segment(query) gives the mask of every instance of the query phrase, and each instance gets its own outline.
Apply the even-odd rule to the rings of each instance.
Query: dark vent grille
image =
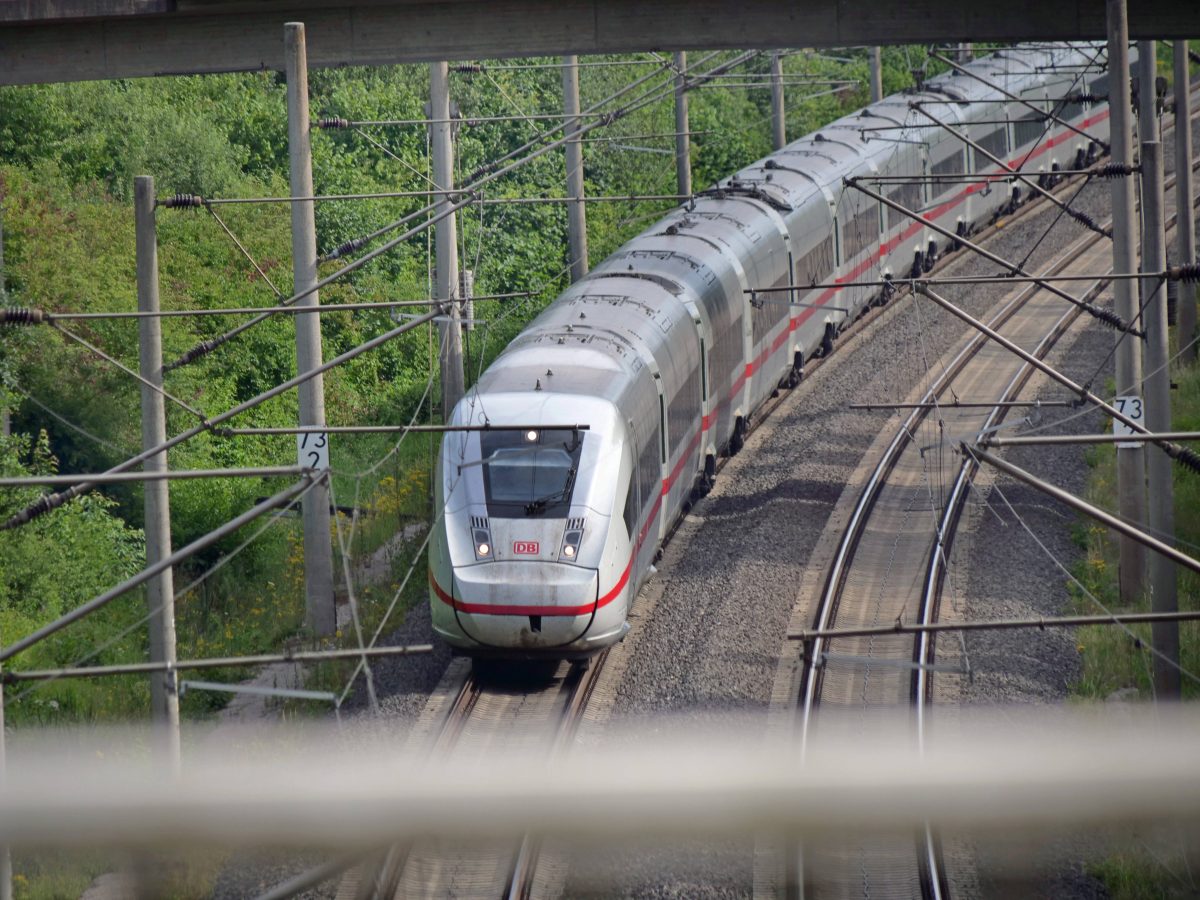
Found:
[[[574,518],[568,519],[568,523],[567,526],[568,530],[583,530],[585,519],[581,517],[579,518]]]
[[[489,521],[486,517],[474,516],[470,517],[472,528],[481,528],[485,529],[489,527]]]

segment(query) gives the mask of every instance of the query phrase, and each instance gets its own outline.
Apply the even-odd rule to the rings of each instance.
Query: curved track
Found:
[[[814,630],[882,624],[903,619],[924,624],[937,621],[956,527],[978,465],[949,451],[959,439],[974,439],[1000,427],[1013,402],[1036,371],[977,333],[955,356],[940,363],[940,372],[898,427],[865,481],[838,544],[815,610]],[[937,664],[935,640],[929,635],[890,635],[886,637],[813,639],[806,643],[798,704],[798,728],[803,746],[814,729],[818,705],[863,709],[912,706],[915,719],[914,741],[923,746],[936,671],[968,672],[965,655],[953,666]],[[790,895],[845,896],[944,898],[950,894],[939,837],[926,827],[913,836],[872,838],[855,845],[817,845],[797,851],[787,881]],[[1038,358],[1044,358],[1080,314],[1078,307],[1063,308],[1062,301],[1031,285],[1001,303],[987,323]],[[1045,273],[1082,275],[1110,269],[1109,246],[1092,233],[1074,244]],[[958,397],[997,404],[979,409],[957,405]],[[1085,299],[1093,299],[1106,283],[1100,278],[1088,284]]]

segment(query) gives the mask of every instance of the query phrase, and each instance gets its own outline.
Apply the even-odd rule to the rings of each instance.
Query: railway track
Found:
[[[585,665],[562,662],[524,668],[518,673],[480,674],[464,659],[452,666],[444,682],[445,695],[426,744],[431,755],[452,757],[465,767],[484,766],[495,753],[550,757],[565,752],[572,743],[604,663],[606,650]],[[556,896],[566,871],[537,835],[526,835],[519,841],[502,844],[465,844],[435,840],[391,846],[346,873],[339,887],[338,900],[442,897],[519,900]]]
[[[498,747],[547,756],[561,752],[571,744],[608,655],[608,650],[585,668],[562,663],[534,683],[515,680],[493,681],[478,678],[463,659],[452,666],[443,682],[445,697],[417,736],[435,754],[459,757],[466,766],[486,763],[488,751]],[[339,900],[392,897],[528,898],[559,896],[565,876],[562,860],[534,834],[503,846],[469,847],[432,842],[395,846],[377,851],[344,875],[337,894]],[[919,609],[922,620],[933,621],[937,617],[945,575],[944,562],[972,473],[965,462],[946,495],[941,520],[933,519],[933,502],[927,510],[930,534],[942,536],[933,541],[920,577],[913,576],[912,584],[920,587],[920,602],[900,609]],[[904,675],[897,684],[897,696],[916,698],[919,717],[929,701],[936,646],[929,640],[914,647],[910,638],[906,650],[878,658],[904,661],[893,670]],[[916,890],[903,896],[941,897],[946,895],[936,835],[918,835],[916,854],[910,840],[899,854],[914,860]],[[880,485],[902,472],[915,476],[929,502],[928,469],[902,460],[919,428],[914,422],[928,419],[928,411],[919,411],[906,437],[900,434],[891,464],[882,467]],[[841,645],[823,650],[827,661],[833,653],[834,665],[825,664],[812,682],[813,701],[831,702],[838,654],[854,655]],[[943,406],[938,410],[946,433],[968,433],[979,416]],[[828,625],[835,621],[838,611],[846,609],[844,586],[859,577],[847,570],[829,604]],[[754,417],[749,430],[758,428],[791,393],[783,388]],[[1072,306],[1043,337],[1044,353],[1079,311]],[[1025,204],[1001,222],[1008,228],[1044,207],[1044,200]],[[1013,373],[1000,398],[1014,397],[1031,373]],[[952,378],[942,378],[936,395],[939,400],[952,388],[966,394],[971,391]],[[910,504],[876,500],[871,507],[889,506],[909,516],[916,509]],[[850,326],[858,330],[885,311],[875,307]],[[1003,410],[993,410],[979,427],[998,425]],[[934,274],[961,257],[958,253],[940,258]],[[806,365],[806,375],[829,362],[820,358]],[[1063,196],[1079,184],[1066,182],[1053,192]],[[972,359],[984,352],[982,337],[973,344]],[[1061,310],[1061,299],[1043,300],[1045,307]],[[864,558],[861,541],[847,559]],[[1013,318],[1018,307],[1002,310],[1003,321]],[[1094,235],[1080,242],[1094,247],[1099,239]],[[949,412],[962,413],[957,419],[946,418]],[[967,358],[955,370],[966,369]],[[805,712],[805,731],[811,713]],[[880,679],[869,690],[879,690]],[[996,229],[985,229],[983,238]]]
[[[976,333],[951,359],[941,361],[939,372],[898,427],[866,477],[835,552],[811,620],[815,630],[881,624],[906,618],[924,624],[938,621],[955,533],[978,465],[949,451],[959,439],[979,437],[999,427],[1036,370]],[[936,672],[967,673],[964,653],[959,666],[938,664],[933,636],[890,635],[885,637],[816,639],[806,642],[797,707],[801,746],[815,730],[818,706],[862,709],[912,707],[915,716],[914,740],[923,747]],[[874,839],[855,846],[818,845],[795,851],[785,863],[785,895],[946,898],[951,892],[939,838],[926,826],[914,836]],[[1082,312],[1030,284],[995,308],[987,323],[1038,358],[1044,358]],[[1077,275],[1109,270],[1110,246],[1093,233],[1075,242],[1044,273]],[[1100,278],[1085,285],[1084,299],[1095,299],[1107,282]],[[995,402],[982,408],[958,406],[958,397]]]

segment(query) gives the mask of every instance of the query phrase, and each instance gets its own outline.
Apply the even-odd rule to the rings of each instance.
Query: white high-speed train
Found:
[[[949,73],[929,80],[920,91],[890,96],[750,165],[638,235],[553,301],[490,366],[448,419],[452,425],[525,424],[528,429],[456,432],[445,435],[439,458],[435,509],[445,509],[430,542],[429,571],[433,626],[442,639],[474,656],[586,658],[624,637],[628,610],[666,533],[695,491],[710,484],[718,455],[739,450],[750,417],[781,383],[799,381],[805,359],[830,351],[842,326],[888,295],[874,288],[796,290],[751,298],[750,289],[900,277],[929,266],[949,242],[924,224],[929,221],[963,235],[1023,199],[1019,184],[1006,179],[966,181],[962,174],[999,172],[999,167],[914,109],[916,102],[1016,169],[1050,173],[1094,162],[1109,135],[1103,46],[1027,45],[970,62],[969,70],[1087,133],[1084,137],[973,78]],[[849,176],[930,175],[925,181],[864,183],[919,215],[915,220],[843,184]],[[587,431],[555,427],[583,423]]]

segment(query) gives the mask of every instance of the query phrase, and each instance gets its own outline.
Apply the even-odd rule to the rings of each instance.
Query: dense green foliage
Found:
[[[57,312],[98,312],[136,309],[132,184],[135,174],[155,175],[160,198],[180,191],[212,198],[287,195],[286,88],[279,74],[260,73],[0,88],[0,168],[9,303]],[[62,329],[7,329],[0,337],[0,405],[10,409],[14,437],[0,445],[0,464],[7,473],[101,471],[140,450],[138,383],[66,333],[99,347],[131,369],[138,368],[135,320],[63,321]],[[140,491],[129,486],[86,496],[18,531],[0,533],[0,640],[10,643],[142,567]],[[180,657],[270,650],[302,631],[302,570],[294,519],[247,528],[177,570]],[[157,211],[162,305],[167,310],[264,306],[291,291],[289,207],[273,203],[213,207],[262,268],[246,260],[206,209]],[[483,323],[468,339],[468,382],[566,282],[565,208],[549,204],[472,205],[460,217],[462,264],[475,270],[477,294],[532,292],[528,298],[477,304]],[[346,548],[356,559],[427,514],[431,446],[376,436],[334,441],[335,499],[366,514]],[[457,129],[457,179],[464,184],[487,163],[516,152],[549,125],[539,121],[475,122],[474,117],[553,114],[562,110],[559,68],[504,64],[452,75],[452,95],[465,120]],[[293,320],[277,315],[167,379],[169,433],[178,433],[285,380],[295,372]],[[437,418],[434,334],[423,329],[328,373],[324,385],[331,424],[393,423]],[[604,128],[585,144],[586,191],[593,196],[675,193],[670,72],[662,71],[603,109],[657,97]],[[425,130],[420,125],[313,131],[315,189],[318,194],[423,190],[431,182]],[[694,182],[699,189],[769,151],[769,91],[763,86],[695,90],[691,99]],[[312,115],[371,120],[422,118],[429,83],[426,66],[312,71],[310,79]],[[17,668],[144,659],[143,599],[135,592],[13,661]],[[142,714],[146,686],[131,678],[120,685],[61,681],[9,696],[9,721],[90,719]],[[322,291],[322,303],[422,298],[431,293],[431,234],[423,231],[368,266]],[[173,540],[178,547],[232,518],[286,483],[228,479],[173,483]],[[429,196],[318,203],[317,228],[321,253],[413,213],[418,225]],[[291,437],[230,438],[205,433],[170,452],[172,468],[285,464],[295,457]],[[597,262],[673,204],[630,201],[589,205],[590,256]],[[865,87],[789,89],[789,135],[796,137],[864,103]],[[554,149],[486,187],[484,199],[561,196],[564,156]],[[581,99],[586,110],[661,67],[653,58],[589,58],[619,64],[581,69]],[[322,316],[325,358],[353,348],[394,324],[385,310]],[[165,319],[164,346],[167,361],[245,320],[242,315]],[[841,59],[799,53],[785,57],[786,72],[835,79],[866,79],[866,56]],[[296,421],[296,395],[287,393],[240,416],[234,425],[286,425]],[[886,90],[910,83],[907,50],[886,53]],[[5,492],[0,515],[19,510],[35,491]],[[237,556],[193,590],[183,590],[223,556]],[[377,622],[393,594],[386,584],[366,618]],[[731,54],[692,54],[694,72],[716,64]],[[420,559],[408,550],[397,554],[397,576]],[[765,74],[769,60],[761,54],[742,70]],[[420,596],[422,579],[417,577],[404,597]],[[327,262],[322,276],[345,263]],[[207,704],[189,699],[192,714]]]

